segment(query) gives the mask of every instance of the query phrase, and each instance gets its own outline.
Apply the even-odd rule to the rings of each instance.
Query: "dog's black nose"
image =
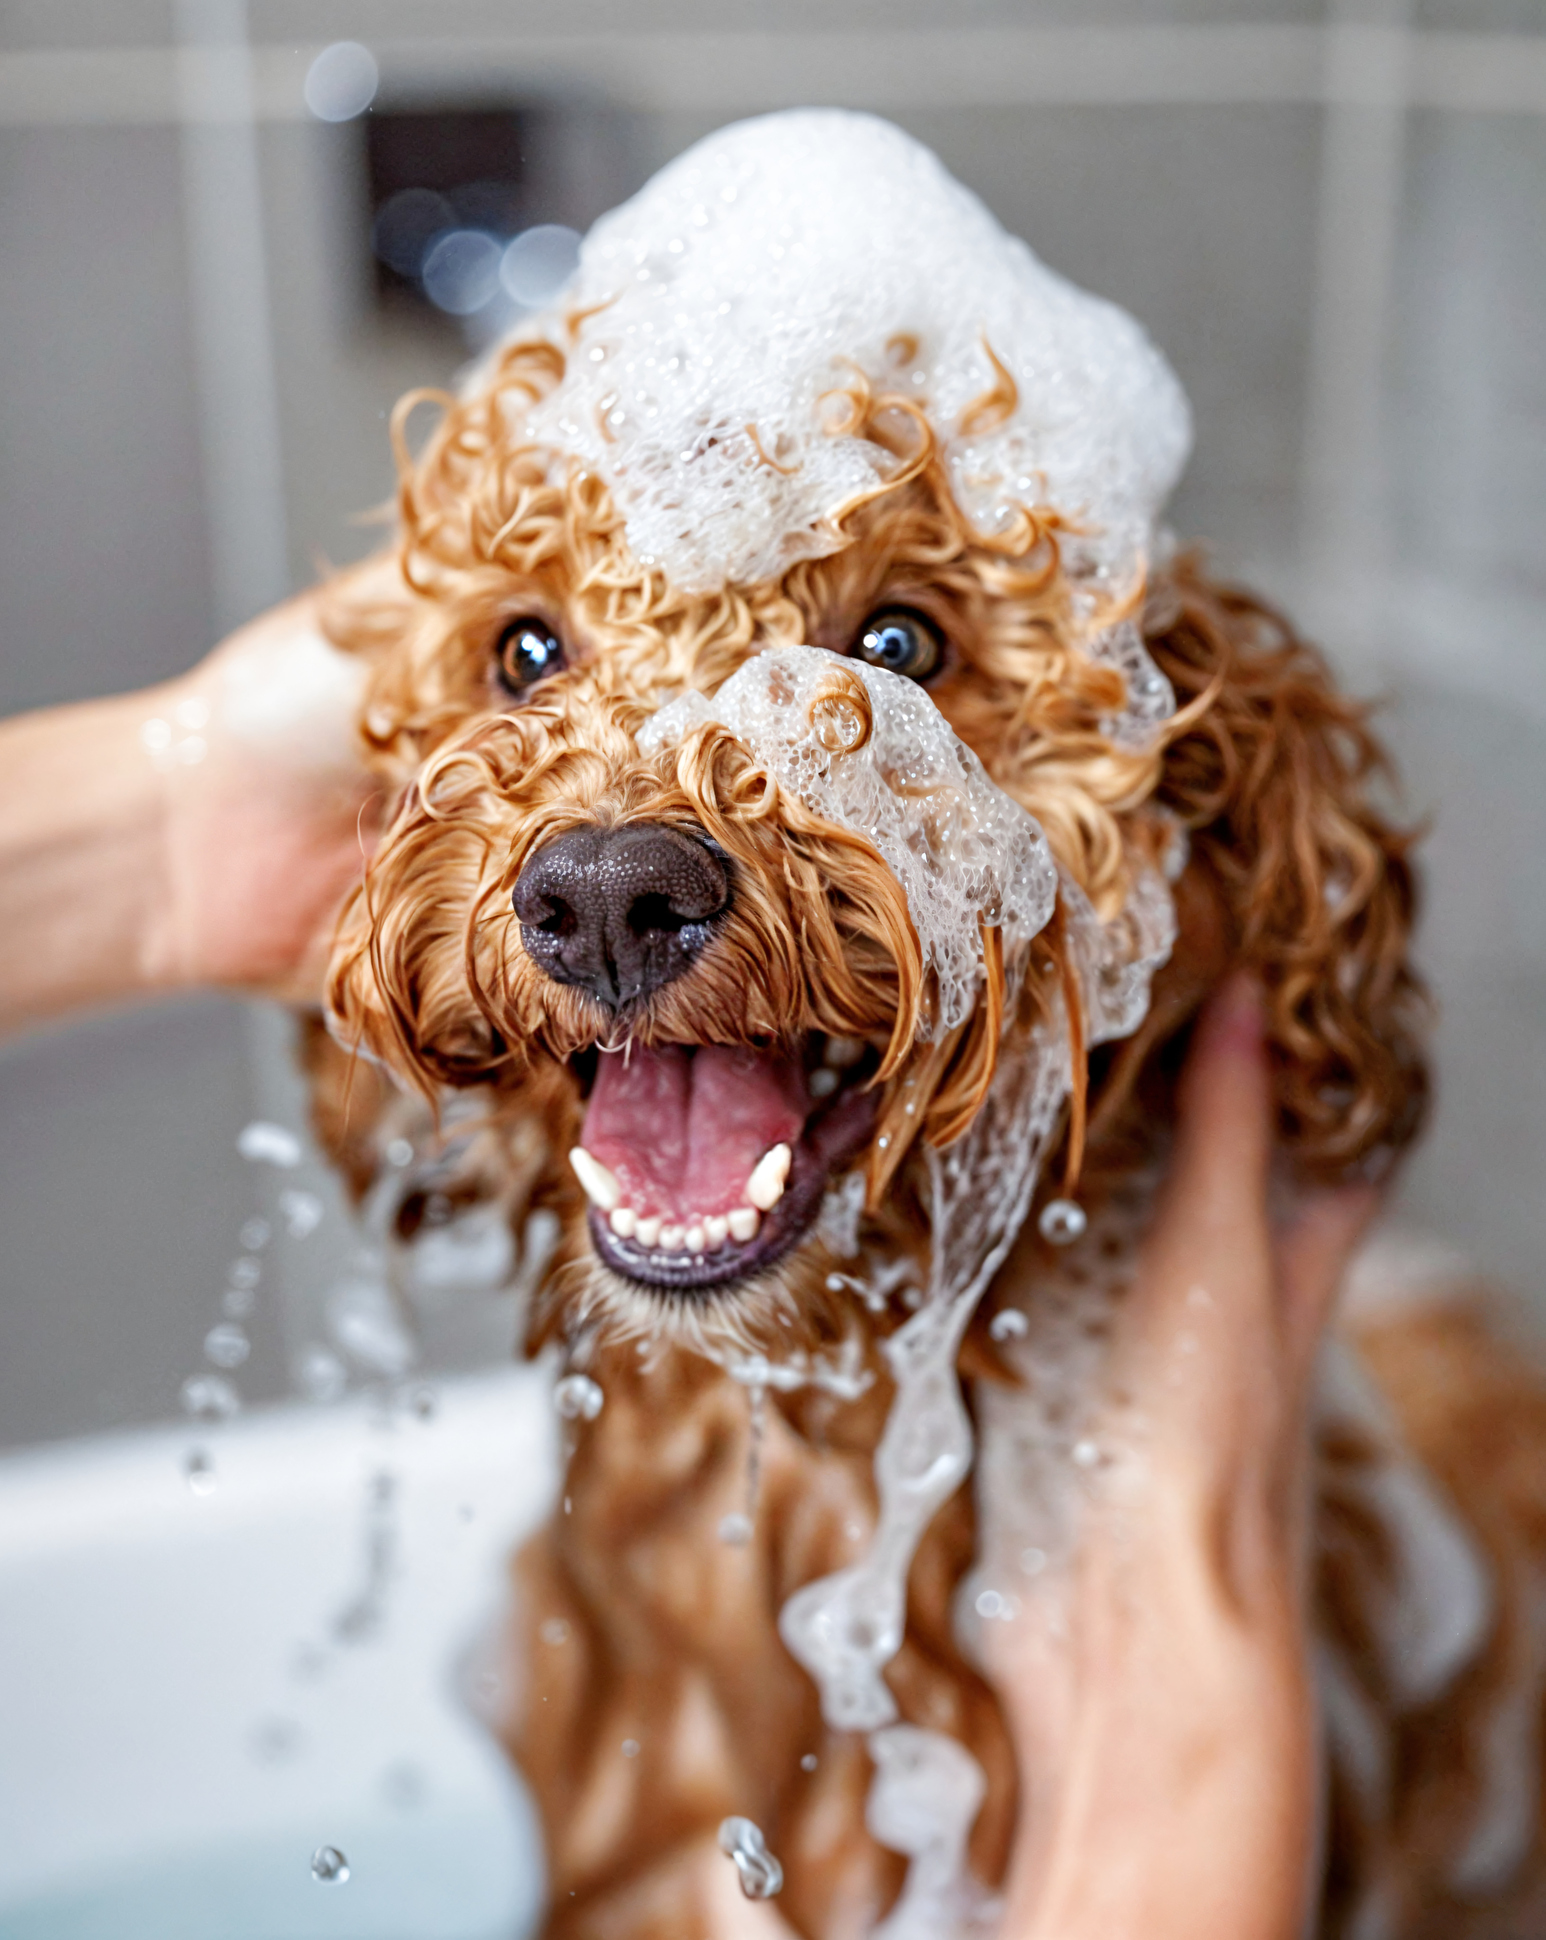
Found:
[[[726,865],[703,838],[660,824],[636,824],[609,828],[586,826],[572,830],[541,847],[521,872],[511,897],[526,951],[551,979],[584,988],[611,1007],[642,998],[684,973],[709,940],[714,922],[728,908],[730,889]]]

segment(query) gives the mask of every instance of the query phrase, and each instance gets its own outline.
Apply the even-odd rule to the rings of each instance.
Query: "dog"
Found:
[[[339,920],[323,1026],[307,1036],[319,1131],[360,1195],[380,1176],[405,1093],[479,1126],[440,1204],[497,1201],[517,1233],[551,1215],[524,1347],[555,1354],[569,1454],[561,1511],[520,1558],[510,1697],[496,1724],[535,1791],[546,1833],[553,1937],[797,1932],[808,1936],[950,1930],[887,1830],[882,1769],[897,1755],[944,1759],[971,1807],[957,1830],[950,1921],[988,1922],[1016,1820],[1015,1760],[971,1636],[1007,1537],[989,1483],[1015,1461],[1037,1367],[1094,1352],[1162,1171],[1188,1033],[1210,991],[1243,966],[1264,989],[1281,1149],[1303,1180],[1383,1174],[1419,1132],[1426,1102],[1425,998],[1407,954],[1415,904],[1409,838],[1377,806],[1383,758],[1364,715],[1282,617],[1163,542],[1156,514],[1186,452],[1186,408],[1167,366],[1127,317],[1055,278],[899,130],[837,112],[777,115],[711,136],[592,233],[565,304],[491,352],[413,450],[408,399],[396,419],[400,480],[393,572],[343,576],[324,594],[327,635],[369,670],[360,736],[390,809],[361,887]],[[1329,1757],[1323,1933],[1511,1936],[1546,1928],[1540,1790],[1545,1399],[1464,1299],[1369,1311],[1320,1402],[1317,1616]],[[976,1496],[953,1453],[888,1579],[863,1574],[895,1525],[884,1473],[891,1415],[953,1434],[963,1394],[984,1449]],[[886,1647],[822,1657],[820,1586],[858,1583],[902,1614]],[[1079,1429],[1038,1400],[1034,1441],[1061,1463]],[[934,1356],[915,1395],[902,1342]],[[422,1191],[398,1207],[405,1238],[424,1215]]]

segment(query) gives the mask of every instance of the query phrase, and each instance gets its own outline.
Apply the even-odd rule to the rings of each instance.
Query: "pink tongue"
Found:
[[[634,1046],[627,1052],[602,1052],[582,1134],[585,1148],[620,1180],[625,1202],[642,1216],[658,1215],[670,1221],[727,1212],[744,1202],[745,1181],[759,1158],[774,1144],[796,1145],[811,1107],[802,1068],[782,1055],[738,1046],[668,1047],[646,1050]]]

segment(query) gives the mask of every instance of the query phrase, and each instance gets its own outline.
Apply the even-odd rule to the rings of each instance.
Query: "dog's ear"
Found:
[[[1145,628],[1149,650],[1175,687],[1178,707],[1157,796],[1191,831],[1191,864],[1210,891],[1210,924],[1222,921],[1227,961],[1254,970],[1265,990],[1283,1139],[1304,1172],[1328,1179],[1376,1166],[1410,1142],[1421,1125],[1428,1090],[1423,1040],[1427,1000],[1407,958],[1416,897],[1408,854],[1413,838],[1381,813],[1374,796],[1389,767],[1367,724],[1367,710],[1337,692],[1322,660],[1276,613],[1246,593],[1212,584],[1194,558],[1173,567],[1152,598]]]
[[[324,1014],[329,1032],[348,1053],[386,1067],[399,1082],[434,1102],[445,1089],[488,1083],[510,1064],[510,1050],[496,1028],[469,1002],[464,927],[452,896],[436,896],[436,864],[444,872],[462,858],[454,855],[419,856],[422,845],[410,842],[387,847],[373,862],[339,918],[327,977]]]

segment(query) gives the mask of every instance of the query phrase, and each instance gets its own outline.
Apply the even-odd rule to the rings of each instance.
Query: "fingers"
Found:
[[[1198,1212],[1237,1210],[1244,1201],[1264,1201],[1272,1138],[1270,1088],[1263,1043],[1263,1018],[1260,991],[1253,979],[1239,973],[1228,980],[1202,1013],[1180,1086],[1177,1142],[1172,1171],[1175,1192]]]
[[[1351,1260],[1378,1209],[1379,1195],[1375,1186],[1363,1184],[1312,1193],[1302,1201],[1277,1247],[1284,1344],[1302,1379],[1307,1379],[1322,1335]]]

